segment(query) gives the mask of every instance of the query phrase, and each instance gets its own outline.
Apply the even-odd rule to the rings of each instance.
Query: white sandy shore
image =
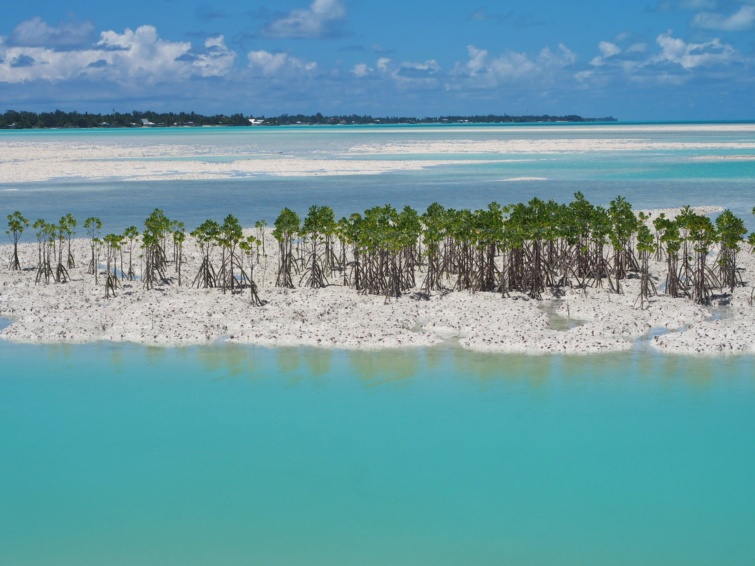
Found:
[[[302,289],[288,290],[273,288],[276,260],[273,254],[256,268],[255,275],[265,307],[251,307],[248,294],[224,294],[218,289],[195,289],[188,287],[196,272],[201,255],[189,241],[185,247],[184,286],[168,285],[145,291],[140,281],[124,282],[116,298],[105,299],[103,277],[96,287],[93,276],[81,267],[71,270],[72,281],[65,284],[34,284],[37,254],[36,243],[19,246],[23,272],[11,272],[6,265],[12,249],[9,245],[0,246],[0,316],[13,320],[0,336],[12,342],[48,343],[80,343],[100,340],[170,346],[211,343],[218,340],[274,346],[306,345],[351,349],[366,349],[433,345],[452,339],[463,347],[485,352],[556,353],[584,354],[625,350],[641,342],[664,352],[687,354],[755,353],[755,307],[749,306],[750,286],[736,289],[730,305],[715,311],[700,307],[687,300],[658,296],[644,309],[635,308],[639,280],[627,279],[623,295],[609,293],[607,289],[567,290],[562,298],[547,296],[541,302],[516,294],[506,299],[497,294],[457,292],[433,295],[429,300],[414,299],[409,294],[387,302],[383,297],[362,295],[337,283],[321,290]],[[87,265],[88,240],[74,240],[74,253],[80,266]],[[747,281],[755,271],[755,260],[744,250],[739,257]],[[660,277],[662,264],[654,264],[655,273]],[[267,250],[276,249],[271,240]]]
[[[547,131],[547,136],[528,138],[518,136],[516,128],[501,128],[501,139],[450,139],[446,137],[399,142],[372,137],[370,141],[344,147],[330,159],[318,153],[292,155],[271,151],[261,138],[248,138],[245,143],[220,146],[192,143],[167,142],[161,137],[141,136],[138,143],[101,139],[96,143],[85,141],[45,141],[0,137],[0,178],[3,184],[30,183],[71,179],[143,181],[248,178],[263,176],[314,176],[369,175],[400,171],[410,171],[446,165],[466,165],[505,161],[520,161],[527,156],[567,153],[587,153],[695,150],[722,153],[689,158],[711,160],[737,160],[754,159],[755,142],[743,141],[701,143],[658,141],[651,138],[621,137],[622,133],[635,135],[639,132],[678,131],[673,129],[618,127],[610,129],[600,128],[601,135],[611,131],[618,137],[584,138],[566,135],[576,128],[558,128]],[[467,130],[454,131],[454,135],[475,132]],[[736,131],[755,131],[750,125]],[[725,126],[716,127],[722,131],[729,131]],[[427,130],[438,136],[439,130]],[[364,130],[374,134],[380,130]]]

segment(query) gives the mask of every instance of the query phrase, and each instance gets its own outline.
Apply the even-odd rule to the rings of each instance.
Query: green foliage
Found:
[[[655,239],[648,226],[644,223],[639,226],[637,233],[637,250],[641,253],[654,253],[656,249]]]
[[[747,232],[743,220],[735,216],[731,211],[727,209],[717,218],[715,223],[721,245],[726,248],[736,251],[739,251],[739,245]]]
[[[85,229],[89,238],[92,239],[98,238],[102,227],[102,222],[99,218],[95,217],[89,217],[85,220],[84,225]]]
[[[280,242],[284,240],[289,239],[299,232],[300,226],[300,218],[295,212],[286,207],[280,213],[274,224],[273,236]]]
[[[10,236],[12,241],[17,242],[23,232],[24,232],[25,228],[29,226],[29,220],[18,211],[15,212],[7,216],[9,230],[5,232]]]

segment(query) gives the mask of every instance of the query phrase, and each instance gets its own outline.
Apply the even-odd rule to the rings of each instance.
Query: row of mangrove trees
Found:
[[[398,297],[408,292],[419,298],[447,291],[495,292],[507,297],[515,291],[539,300],[547,290],[558,296],[567,287],[586,290],[591,287],[607,287],[611,292],[623,294],[627,277],[640,279],[638,302],[643,307],[651,296],[661,292],[673,297],[686,297],[700,304],[709,304],[715,292],[730,293],[744,282],[736,259],[744,242],[755,247],[755,234],[748,234],[743,221],[727,209],[713,221],[685,206],[676,217],[637,215],[628,201],[619,196],[606,207],[593,205],[579,192],[568,205],[537,199],[504,207],[494,202],[480,210],[455,210],[433,202],[422,214],[409,206],[399,210],[387,204],[337,219],[331,207],[312,205],[304,218],[285,207],[270,228],[277,246],[276,286],[321,288],[334,283],[350,287],[362,293]],[[220,288],[223,292],[240,293],[247,289],[253,305],[262,305],[253,271],[269,253],[265,248],[267,222],[259,221],[251,232],[245,234],[237,218],[229,214],[222,223],[209,219],[190,232],[200,256],[199,268],[185,280],[183,273],[186,227],[157,208],[145,221],[142,231],[133,225],[120,234],[102,234],[102,222],[94,216],[82,223],[89,242],[88,270],[97,280],[105,278],[105,297],[114,297],[123,280],[139,280],[146,289],[165,284],[188,284],[200,288]],[[76,262],[70,246],[79,223],[70,213],[55,223],[38,220],[32,224],[38,246],[36,283],[66,283]],[[13,245],[9,269],[20,270],[18,243],[31,222],[18,211],[8,215],[8,235]],[[663,279],[654,278],[650,272],[651,261],[665,266]]]

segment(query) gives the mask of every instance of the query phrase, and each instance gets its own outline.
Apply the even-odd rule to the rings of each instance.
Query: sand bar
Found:
[[[541,302],[516,293],[506,299],[495,293],[450,292],[433,294],[427,301],[410,292],[397,299],[360,294],[334,279],[326,289],[281,289],[273,286],[277,261],[274,251],[254,269],[264,307],[251,306],[248,294],[223,293],[220,289],[196,289],[189,286],[202,258],[190,237],[184,248],[183,286],[168,284],[146,291],[140,281],[124,281],[115,298],[105,299],[103,276],[97,285],[85,268],[89,251],[89,240],[74,240],[74,254],[80,267],[70,270],[71,282],[35,285],[37,243],[20,244],[20,258],[25,271],[9,271],[8,262],[12,249],[9,245],[0,246],[0,316],[13,322],[0,333],[0,339],[24,343],[80,343],[96,341],[130,342],[167,346],[203,344],[224,341],[272,346],[312,346],[353,349],[431,346],[450,340],[468,349],[487,352],[540,354],[549,353],[587,354],[650,347],[669,353],[709,355],[755,353],[755,308],[749,304],[751,287],[738,287],[732,296],[721,296],[710,309],[685,300],[658,295],[643,309],[636,306],[640,280],[631,277],[624,282],[624,294],[610,293],[607,288],[565,289],[563,296],[552,296],[547,290]],[[755,271],[755,259],[744,249],[739,258],[746,282]],[[652,263],[653,273],[662,281],[663,263]],[[276,250],[274,240],[268,239],[267,250]]]

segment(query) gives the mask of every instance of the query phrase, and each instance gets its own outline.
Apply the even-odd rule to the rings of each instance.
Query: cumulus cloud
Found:
[[[296,9],[286,16],[272,22],[263,29],[263,34],[271,37],[284,38],[317,38],[337,35],[335,25],[346,17],[346,9],[340,0],[314,0],[307,9]]]
[[[221,76],[229,72],[236,55],[226,47],[223,36],[206,39],[203,50],[195,51],[189,42],[175,42],[161,39],[154,26],[145,25],[133,30],[128,28],[122,33],[110,30],[101,33],[99,41],[87,48],[62,51],[50,47],[34,46],[0,45],[0,82],[15,83],[41,80],[48,81],[62,81],[80,78],[89,78],[119,82],[137,80],[150,84],[189,79],[193,77]]]
[[[650,60],[654,63],[671,63],[676,64],[688,70],[703,67],[719,66],[738,61],[740,58],[736,50],[730,45],[723,43],[717,38],[708,42],[698,43],[688,43],[679,38],[673,38],[670,31],[657,37],[657,43],[662,51]]]
[[[201,76],[224,76],[229,72],[236,58],[236,53],[230,50],[225,44],[225,39],[222,35],[215,38],[208,38],[204,44],[206,52],[197,54],[194,60],[193,65]]]
[[[359,63],[352,68],[351,72],[354,76],[358,78],[362,78],[370,75],[374,70],[364,63]]]
[[[273,53],[262,50],[248,52],[247,56],[250,68],[255,71],[266,77],[280,76],[290,76],[295,74],[310,73],[317,69],[317,62],[307,62],[294,57],[286,53]]]
[[[624,78],[634,82],[668,84],[681,84],[696,77],[715,76],[718,81],[727,76],[736,81],[740,70],[750,62],[731,45],[723,42],[717,38],[702,42],[691,42],[675,36],[670,30],[657,36],[655,50],[643,43],[634,43],[623,49],[619,46],[606,49],[606,41],[599,45],[600,55],[591,61],[593,69],[580,72],[574,75],[579,81],[595,83]]]
[[[513,82],[530,82],[534,84],[541,84],[551,81],[555,75],[576,62],[576,55],[564,45],[560,43],[558,51],[554,51],[547,47],[542,49],[537,55],[530,55],[526,53],[510,51],[491,58],[488,51],[472,45],[467,47],[468,59],[465,63],[457,63],[451,74],[454,79],[462,81],[465,85],[480,88],[490,88]]]
[[[9,37],[9,44],[19,46],[52,47],[64,48],[82,46],[92,41],[95,27],[89,22],[61,22],[56,26],[51,26],[39,17],[35,17],[18,24]]]
[[[595,66],[602,66],[605,60],[617,55],[621,53],[621,48],[614,43],[606,41],[601,41],[598,46],[601,53],[601,55],[594,58],[590,63]]]
[[[707,12],[703,12],[696,14],[692,21],[692,25],[698,28],[722,31],[741,31],[751,29],[755,24],[755,6],[747,5],[749,6],[743,6],[736,12],[728,16],[717,13]]]

